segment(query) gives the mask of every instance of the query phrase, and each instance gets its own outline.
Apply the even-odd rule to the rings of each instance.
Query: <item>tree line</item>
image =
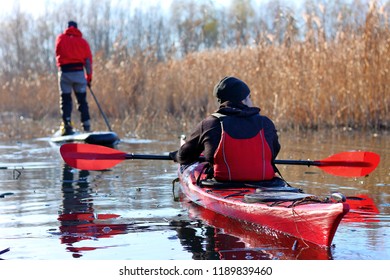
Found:
[[[199,120],[216,108],[211,94],[213,85],[225,75],[235,75],[243,79],[251,88],[253,100],[261,107],[263,113],[274,119],[279,128],[306,128],[311,129],[335,127],[385,129],[390,128],[390,74],[390,32],[389,25],[390,1],[362,0],[307,0],[294,7],[293,2],[279,0],[259,3],[254,0],[231,0],[227,5],[216,5],[212,0],[172,0],[169,7],[158,6],[136,7],[131,0],[67,0],[54,5],[49,3],[40,15],[34,15],[15,6],[13,13],[1,16],[2,31],[0,35],[0,113],[0,122],[3,115],[10,111],[17,115],[15,122],[20,121],[20,116],[41,122],[59,118],[58,95],[54,49],[55,39],[66,27],[69,20],[76,20],[84,36],[90,43],[94,58],[94,85],[108,117],[117,121],[116,126],[125,133],[130,131],[139,134],[143,132],[160,130],[186,132]],[[96,113],[93,119],[100,120]]]
[[[252,0],[233,0],[225,6],[217,6],[212,0],[172,0],[169,8],[160,6],[135,7],[131,0],[118,1],[110,0],[87,0],[83,1],[67,0],[56,4],[49,2],[45,10],[37,16],[21,10],[21,6],[15,5],[11,14],[6,14],[1,18],[2,28],[0,35],[0,57],[2,61],[0,73],[6,76],[31,72],[42,73],[55,70],[54,45],[56,36],[65,29],[67,21],[71,19],[76,20],[85,38],[90,42],[93,52],[101,54],[105,60],[111,57],[131,57],[139,55],[153,55],[157,61],[166,61],[172,58],[181,58],[191,53],[214,49],[228,49],[245,46],[293,44],[295,42],[308,40],[315,44],[322,40],[334,42],[341,33],[345,36],[363,33],[367,14],[371,5],[377,5],[377,1],[357,0],[323,0],[319,1],[307,0],[299,6],[294,6],[294,2],[278,0],[260,4]],[[389,21],[388,17],[390,6],[388,2],[381,5],[377,28],[388,28]]]

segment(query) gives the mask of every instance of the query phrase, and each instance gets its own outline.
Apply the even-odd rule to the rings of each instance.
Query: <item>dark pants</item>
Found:
[[[71,120],[72,106],[72,97],[71,93],[62,93],[61,96],[61,104],[62,120],[63,120],[65,124],[69,124]],[[81,118],[81,122],[84,123],[90,119],[88,104],[86,98],[86,92],[77,92],[75,93],[78,105],[78,111],[80,112]]]
[[[78,110],[81,115],[80,117],[81,121],[84,125],[88,123],[88,127],[90,118],[89,111],[86,94],[86,90],[87,82],[84,75],[83,71],[64,72],[60,71],[59,74],[59,89],[61,94],[60,99],[60,105],[61,109],[62,119],[65,125],[70,124],[71,120],[72,108],[72,96],[71,94],[73,90],[75,93],[78,105]]]

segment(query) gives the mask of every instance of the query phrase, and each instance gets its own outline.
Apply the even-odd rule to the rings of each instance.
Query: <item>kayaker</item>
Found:
[[[204,156],[206,162],[210,163],[211,168],[209,172],[210,176],[220,181],[256,181],[269,180],[275,177],[276,168],[272,163],[278,154],[281,147],[278,138],[277,131],[274,124],[268,117],[260,115],[260,108],[253,106],[250,96],[250,89],[244,82],[235,77],[225,77],[215,85],[213,95],[217,98],[220,105],[218,110],[199,123],[186,141],[178,151],[169,153],[171,158],[182,165],[188,165],[198,161],[200,156]]]
[[[62,117],[62,122],[61,127],[62,131],[62,135],[69,135],[74,134],[73,127],[71,122],[72,104],[72,89],[75,93],[78,105],[78,109],[81,115],[81,121],[85,132],[89,132],[91,128],[89,111],[86,94],[86,87],[91,85],[92,79],[92,56],[89,44],[82,36],[81,32],[78,28],[77,23],[69,20],[67,29],[57,37],[55,47],[56,61],[59,71],[58,76],[59,80],[60,102],[60,106]]]

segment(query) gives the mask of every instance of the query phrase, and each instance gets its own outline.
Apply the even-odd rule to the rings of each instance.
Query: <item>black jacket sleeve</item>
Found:
[[[206,118],[206,119],[199,123],[189,137],[187,138],[186,143],[181,146],[176,155],[176,161],[181,164],[190,164],[198,160],[201,155],[204,157],[207,162],[213,164],[215,150],[216,150],[220,141],[221,135],[221,126],[219,121],[216,117],[210,116]]]
[[[279,142],[278,136],[276,128],[274,124],[268,117],[264,116],[263,117],[264,132],[266,140],[271,150],[273,157],[273,159],[275,159],[280,151],[281,147],[280,143]]]

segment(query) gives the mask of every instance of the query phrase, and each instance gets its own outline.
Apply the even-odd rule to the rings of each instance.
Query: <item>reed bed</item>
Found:
[[[178,135],[182,133],[188,134],[196,123],[215,110],[218,104],[212,94],[213,87],[224,76],[231,75],[241,78],[249,85],[255,105],[260,107],[262,113],[273,119],[279,130],[335,129],[389,131],[390,123],[389,111],[390,101],[390,32],[388,24],[378,25],[378,11],[374,9],[368,12],[364,26],[349,30],[343,28],[332,38],[324,38],[321,29],[314,29],[306,33],[315,35],[303,40],[293,40],[279,45],[262,39],[254,45],[229,48],[218,48],[190,53],[181,58],[170,58],[164,61],[158,61],[154,50],[130,54],[122,47],[109,57],[100,52],[95,53],[93,89],[114,130],[121,136],[146,137],[158,134]],[[22,138],[28,135],[35,137],[50,133],[58,127],[60,120],[57,81],[57,74],[53,71],[41,74],[30,72],[22,76],[1,76],[0,119],[2,126],[0,138]],[[92,98],[89,98],[94,130],[105,129],[105,124]],[[73,120],[78,125],[78,112],[73,109]]]
[[[143,61],[131,61],[123,65],[124,69],[113,71],[109,69],[97,72],[105,76],[107,83],[101,83],[104,77],[98,78],[95,87],[99,89],[103,95],[108,94],[104,103],[112,115],[127,120],[122,124],[126,130],[141,134],[150,129],[157,131],[161,129],[177,133],[187,132],[199,121],[218,107],[212,92],[214,86],[223,76],[230,75],[239,77],[250,86],[254,103],[262,109],[262,113],[273,119],[280,130],[299,129],[329,129],[333,128],[354,129],[385,130],[389,128],[389,109],[390,101],[389,82],[390,56],[388,35],[376,38],[375,47],[367,50],[367,43],[364,38],[349,38],[338,42],[326,43],[315,47],[306,43],[299,43],[289,46],[267,46],[243,47],[230,50],[216,50],[191,54],[180,60],[171,60],[165,63],[148,64]],[[107,77],[107,73],[116,73],[111,77]],[[116,80],[116,87],[109,81]]]

